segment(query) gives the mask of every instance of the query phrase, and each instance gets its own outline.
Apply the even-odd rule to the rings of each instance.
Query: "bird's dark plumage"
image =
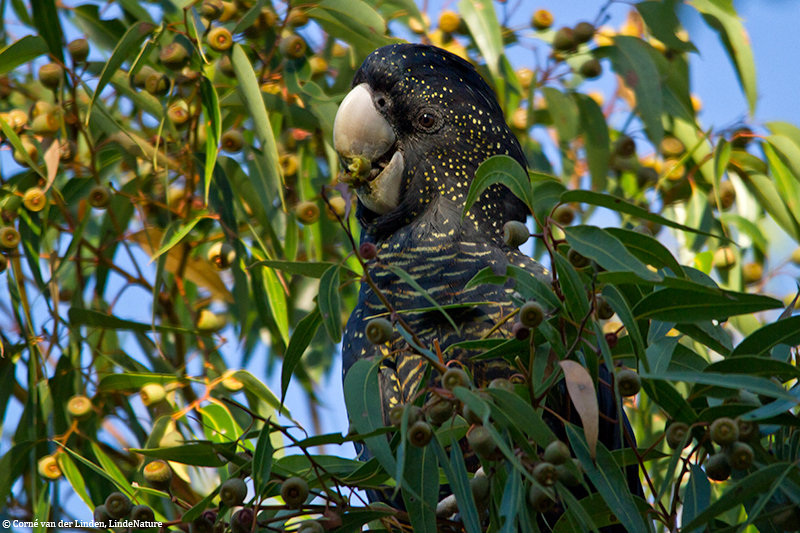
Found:
[[[362,240],[376,244],[379,256],[367,265],[375,284],[423,342],[431,346],[436,340],[443,351],[456,342],[479,339],[516,308],[511,298],[515,287],[481,284],[466,290],[466,283],[481,270],[491,265],[496,274],[504,274],[508,265],[524,268],[549,283],[549,277],[539,264],[502,242],[503,225],[510,220],[525,221],[528,212],[524,204],[504,186],[494,185],[482,195],[462,221],[462,210],[476,169],[487,158],[502,153],[527,166],[520,144],[507,126],[502,111],[490,87],[467,61],[442,50],[424,45],[406,44],[383,47],[369,55],[355,76],[353,84],[359,103],[343,102],[334,131],[346,173],[357,174],[363,165],[358,152],[367,150],[347,128],[360,118],[345,115],[365,106],[374,124],[365,125],[386,143],[366,168],[377,169],[367,178],[353,178],[360,200],[356,215],[364,230]],[[372,289],[363,283],[357,306],[348,321],[343,341],[344,373],[358,359],[380,356],[385,358],[380,377],[385,413],[394,405],[407,402],[419,388],[427,366],[421,357],[413,354],[397,332],[392,342],[377,346],[366,340],[364,329],[370,319],[388,312]],[[474,352],[458,349],[446,352],[448,359],[457,358],[471,370],[477,386],[486,386],[493,377],[507,377],[512,372],[505,360],[469,361]],[[439,311],[403,313],[409,310],[431,307],[429,301],[387,267],[401,267],[441,305],[488,302],[482,305],[449,312],[460,328],[457,332]],[[382,186],[378,170],[389,168],[388,161],[395,158],[402,171],[383,181],[396,189],[396,194],[385,195],[380,202],[374,201],[373,189]],[[601,423],[601,440],[610,448],[620,448],[619,431],[614,422]],[[611,419],[618,418],[613,396],[606,391],[600,406]],[[510,322],[492,334],[498,337],[511,337]]]

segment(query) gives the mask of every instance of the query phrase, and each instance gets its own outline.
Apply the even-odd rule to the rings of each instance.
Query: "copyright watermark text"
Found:
[[[87,521],[82,520],[68,521],[63,520],[46,522],[42,521],[3,520],[2,525],[5,530],[11,527],[20,528],[37,528],[41,527],[56,528],[126,528],[142,528],[161,527],[163,522],[152,521],[130,520],[125,519],[121,520],[111,519],[105,522]]]

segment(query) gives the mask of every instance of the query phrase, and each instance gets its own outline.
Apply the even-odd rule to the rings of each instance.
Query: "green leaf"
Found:
[[[296,274],[314,278],[321,278],[323,274],[336,264],[335,263],[325,262],[286,261],[274,260],[266,260],[264,261],[258,261],[252,264],[251,268],[257,266],[263,266],[283,271],[292,274]]]
[[[684,278],[686,277],[682,267],[666,247],[653,237],[629,230],[618,228],[606,228],[603,230],[622,242],[627,250],[642,261],[659,269],[665,267],[669,268],[677,277]]]
[[[597,528],[619,525],[619,521],[599,492],[587,496],[576,503],[581,507],[589,520],[591,525]],[[568,519],[569,517],[565,515],[560,518],[553,529],[553,533],[571,533],[575,530]],[[639,512],[642,514],[653,508],[643,499],[635,496],[633,500]],[[567,512],[574,512],[574,506],[568,505]],[[588,527],[585,524],[581,530],[588,531]],[[571,491],[559,491],[563,498],[566,492]]]
[[[475,172],[475,177],[470,187],[462,213],[462,221],[467,215],[470,209],[486,189],[495,184],[501,184],[506,186],[532,210],[534,205],[534,196],[527,173],[516,160],[506,155],[495,155],[484,161]]]
[[[658,1],[650,0],[636,3],[635,6],[639,12],[654,37],[666,45],[669,49],[687,52],[696,52],[697,50],[693,44],[677,37],[677,33],[680,28],[680,22],[672,5]]]
[[[646,296],[634,307],[633,311],[637,320],[658,320],[666,322],[691,322],[705,320],[725,320],[731,316],[754,313],[771,309],[782,308],[784,304],[779,300],[761,295],[721,291],[716,294],[668,287],[654,292]]]
[[[567,241],[572,248],[582,255],[595,261],[602,267],[609,271],[627,271],[632,272],[643,279],[657,282],[663,279],[661,275],[652,271],[626,249],[622,242],[611,234],[597,227],[584,225],[563,228]]]
[[[123,488],[126,493],[131,494],[132,488],[130,483],[117,465],[101,448],[96,442],[92,441],[91,443],[91,448],[101,468],[119,487]]]
[[[770,491],[773,484],[781,482],[786,471],[796,469],[796,465],[785,463],[778,463],[767,466],[763,466],[737,481],[734,487],[726,491],[715,501],[703,509],[691,520],[683,523],[682,531],[690,532],[696,529],[703,530],[712,519],[731,509],[738,507],[750,499]]]
[[[787,205],[786,201],[778,190],[774,182],[768,177],[759,173],[749,173],[744,181],[751,193],[754,195],[760,206],[764,208],[780,227],[790,235],[795,241],[800,241],[800,222],[796,219]]]
[[[221,136],[222,121],[220,112],[219,99],[216,91],[211,81],[206,77],[202,75],[200,86],[200,95],[206,134],[206,139],[204,168],[205,198],[208,203],[209,190],[216,162],[219,144]]]
[[[164,385],[175,383],[183,383],[186,381],[173,374],[141,373],[126,372],[117,374],[109,374],[102,377],[99,382],[97,388],[98,392],[112,392],[137,391],[145,385],[153,383]]]
[[[186,333],[192,333],[191,331],[183,328],[171,326],[146,324],[123,319],[96,311],[74,307],[70,307],[68,314],[71,325],[75,327],[84,326],[118,330],[130,330],[144,333],[155,330],[161,332]]]
[[[503,43],[500,24],[499,24],[494,6],[490,0],[461,0],[458,5],[459,11],[492,75],[496,80],[500,75],[500,58],[503,54]]]
[[[195,410],[202,416],[203,430],[207,440],[211,442],[223,444],[237,440],[242,435],[242,430],[233,418],[227,406],[214,403],[210,403]]]
[[[793,346],[800,344],[800,315],[781,320],[765,326],[752,333],[736,346],[731,354],[733,357],[747,355],[762,356],[766,355],[776,346],[782,344]]]
[[[329,336],[334,343],[340,342],[342,334],[341,299],[339,293],[340,284],[339,275],[339,265],[333,265],[321,276],[318,297],[318,304],[324,326]]]
[[[11,144],[14,150],[20,154],[29,167],[37,173],[42,179],[47,180],[47,178],[38,164],[38,160],[34,161],[30,156],[24,147],[19,137],[13,129],[8,124],[4,118],[0,117],[0,128],[2,129],[3,135]]]
[[[518,429],[522,431],[540,447],[545,447],[550,443],[558,439],[537,410],[515,393],[500,389],[487,389],[494,401],[491,409],[497,409],[514,421]]]
[[[727,374],[704,372],[680,371],[667,371],[657,374],[642,373],[642,378],[647,378],[659,380],[692,383],[721,387],[733,390],[744,389],[757,394],[762,394],[774,398],[798,401],[781,386],[765,378],[754,376],[749,376],[734,374]]]
[[[383,403],[381,391],[379,385],[380,361],[372,361],[365,359],[360,359],[351,366],[344,378],[344,388],[345,402],[348,414],[358,433],[366,435],[384,426],[383,419]],[[396,462],[387,439],[383,434],[363,439],[365,444],[386,472],[396,472]]]
[[[55,0],[38,0],[32,4],[33,22],[38,31],[39,35],[46,41],[50,54],[60,62],[64,64],[63,38],[62,27],[60,22]]]
[[[487,284],[503,285],[508,281],[508,277],[504,275],[495,275],[492,267],[488,266],[476,273],[465,286],[465,291],[480,285]]]
[[[800,220],[800,181],[800,176],[794,174],[783,158],[783,154],[779,154],[770,142],[761,144],[767,159],[769,169],[774,181],[795,221]],[[776,141],[781,138],[775,136],[770,136],[769,141]]]
[[[751,115],[754,114],[757,100],[756,75],[754,59],[750,44],[750,38],[740,19],[737,14],[732,0],[692,0],[687,2],[700,12],[708,25],[717,32],[731,60],[735,65],[739,81],[748,101]]]
[[[649,137],[653,144],[658,145],[663,138],[663,126],[662,122],[663,100],[659,72],[648,50],[650,46],[639,38],[621,35],[617,35],[614,39],[614,45],[600,49],[604,53],[611,59],[613,69],[624,81],[627,86],[634,90],[636,97],[636,111],[642,119]]]
[[[404,479],[404,486],[412,490],[403,490],[403,498],[410,520],[413,531],[434,533],[438,531],[435,511],[438,500],[439,488],[438,462],[432,446],[428,445],[424,447],[408,446],[406,450],[406,464],[403,475]]]
[[[234,451],[234,444],[228,445],[226,444],[222,445],[203,442],[168,447],[141,449],[132,448],[128,451],[138,453],[150,457],[194,466],[215,467],[219,467],[226,466],[230,461],[221,455],[221,450],[227,450],[231,455]]]
[[[526,299],[535,299],[541,303],[556,311],[561,311],[564,307],[550,284],[543,281],[533,273],[523,268],[511,265],[506,266],[506,275],[516,281],[515,289]]]
[[[608,284],[604,286],[602,293],[615,312],[619,317],[632,339],[634,352],[638,360],[642,364],[646,371],[649,370],[649,363],[646,356],[645,343],[637,321],[627,299],[620,289],[614,285]]]
[[[544,181],[535,187],[533,194],[534,198],[533,211],[534,216],[540,226],[544,226],[545,217],[549,215],[555,206],[561,202],[560,198],[565,193],[566,189],[560,182]]]
[[[44,54],[48,53],[48,45],[41,36],[27,35],[0,50],[0,74],[4,74],[11,71],[20,66],[31,61]]]
[[[542,90],[544,95],[548,111],[549,111],[558,135],[559,143],[565,145],[574,139],[578,135],[579,115],[579,110],[575,101],[564,93],[552,87],[544,87]]]
[[[567,259],[560,254],[556,253],[555,258],[556,262],[555,266],[557,271],[559,280],[566,302],[566,307],[573,319],[579,321],[589,314],[589,302],[587,297],[586,290],[580,277]]]
[[[599,105],[589,96],[579,93],[574,93],[580,113],[580,126],[584,140],[587,161],[592,181],[592,190],[599,191],[606,189],[609,166],[610,150],[610,140],[607,121]]]
[[[783,381],[800,378],[800,369],[793,365],[782,361],[762,357],[744,356],[726,359],[709,364],[704,370],[704,372],[728,373],[748,375],[760,375],[768,377],[775,376],[783,379]]]
[[[285,398],[289,383],[296,367],[300,362],[302,356],[322,323],[322,318],[319,307],[315,307],[308,315],[301,320],[295,329],[289,341],[284,358],[281,373],[281,405]]]
[[[622,526],[630,533],[647,533],[648,529],[629,490],[624,473],[611,454],[602,443],[598,442],[596,460],[592,459],[582,430],[571,424],[566,424],[565,428],[572,448],[582,467],[596,489],[606,502],[609,508],[616,516]]]
[[[253,275],[261,275],[268,297],[268,302],[274,320],[285,344],[289,345],[289,334],[288,311],[286,296],[283,286],[274,270],[269,268],[262,268],[260,273],[256,271]]]
[[[90,509],[94,509],[94,504],[88,494],[84,478],[68,454],[58,454],[58,463],[59,467],[70,484],[73,490]]]
[[[442,307],[413,277],[400,267],[390,265],[386,265],[386,268],[392,272],[409,285],[419,294],[432,304],[448,321],[458,333],[460,329],[456,323]]]
[[[245,389],[272,408],[279,411],[282,415],[292,419],[291,413],[285,406],[281,405],[281,401],[277,397],[264,383],[251,373],[245,370],[237,370],[230,375],[239,381],[244,385]]]
[[[585,203],[627,214],[662,225],[685,231],[708,236],[728,241],[725,237],[697,230],[697,229],[674,222],[661,216],[651,213],[644,209],[628,202],[626,200],[607,194],[583,190],[570,190],[561,195],[560,203]]]
[[[431,445],[446,476],[456,500],[464,529],[469,533],[481,533],[482,529],[478,512],[467,475],[467,471],[462,452],[457,440],[451,436],[449,460],[437,438],[433,439]]]
[[[253,122],[253,131],[260,144],[261,150],[255,156],[263,160],[263,172],[249,172],[248,176],[261,204],[267,206],[272,204],[273,198],[269,193],[270,190],[278,190],[283,205],[283,178],[280,169],[277,148],[271,124],[253,68],[245,52],[239,44],[235,43],[232,48],[231,59],[232,68],[239,83],[238,88],[247,111]]]
[[[362,58],[378,47],[391,43],[393,40],[385,36],[386,30],[386,24],[384,20],[372,7],[360,0],[322,0],[306,12],[308,16],[316,21],[326,33],[353,45],[358,50],[358,55]]]
[[[127,59],[132,55],[139,52],[141,44],[157,27],[156,25],[148,22],[140,21],[129,28],[119,41],[114,50],[111,56],[105,64],[93,93],[90,103],[86,112],[86,125],[88,126],[92,110],[106,85],[110,82],[114,75]]]
[[[188,235],[191,231],[201,220],[211,218],[207,216],[200,216],[195,218],[194,218],[185,223],[181,220],[176,220],[164,233],[165,242],[162,241],[161,248],[154,253],[151,258],[151,262],[163,254],[169,251]],[[181,228],[177,231],[170,231],[177,227]]]

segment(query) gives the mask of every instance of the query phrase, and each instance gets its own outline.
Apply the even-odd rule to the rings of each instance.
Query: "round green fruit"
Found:
[[[189,51],[181,44],[177,42],[173,42],[161,49],[159,56],[161,63],[170,70],[181,70],[188,63],[189,57]]]
[[[539,513],[545,513],[551,510],[555,503],[552,499],[543,489],[536,485],[532,485],[528,494],[528,502],[535,511]]]
[[[302,224],[307,225],[315,223],[319,220],[320,212],[319,208],[315,202],[305,201],[296,205],[294,209],[295,215]]]
[[[70,398],[67,403],[67,411],[71,417],[80,420],[88,418],[93,412],[93,408],[91,400],[84,395],[75,395]]]
[[[426,405],[427,418],[431,423],[437,426],[444,424],[452,418],[455,410],[454,404],[437,396],[436,396]]]
[[[158,490],[166,491],[170,486],[173,475],[170,466],[166,461],[158,459],[150,462],[143,468],[143,476],[149,485]]]
[[[142,522],[155,522],[155,515],[153,509],[146,505],[141,504],[133,507],[131,514],[131,520]]]
[[[108,187],[101,185],[95,185],[90,191],[88,197],[88,202],[93,208],[102,209],[106,208],[110,202],[112,192]]]
[[[616,373],[616,376],[619,393],[622,397],[630,397],[635,395],[641,390],[641,379],[637,372],[631,369],[622,369]]]
[[[513,393],[515,391],[514,384],[506,378],[495,378],[489,383],[488,387],[489,389],[502,390]]]
[[[588,22],[580,22],[574,27],[573,31],[574,39],[576,43],[581,44],[585,43],[591,40],[595,33],[595,26]]]
[[[536,480],[543,485],[548,487],[554,485],[558,478],[558,473],[554,465],[548,462],[543,462],[536,465],[533,470],[533,475]]]
[[[710,456],[705,463],[706,476],[710,479],[716,481],[724,481],[729,478],[732,470],[727,456],[723,451]]]
[[[394,329],[391,322],[383,318],[374,318],[369,321],[365,328],[365,334],[368,340],[373,344],[383,344],[389,342],[392,338],[394,334]]]
[[[127,516],[132,511],[133,506],[129,498],[124,494],[120,492],[113,492],[106,498],[104,505],[109,516],[114,519],[121,519]]]
[[[539,31],[543,31],[553,26],[554,18],[551,12],[545,9],[539,9],[533,13],[531,22],[531,26],[535,29]]]
[[[307,483],[304,479],[297,477],[290,477],[283,482],[281,486],[281,495],[288,507],[293,508],[299,508],[307,500],[309,493],[309,487]]]
[[[291,35],[281,39],[279,47],[282,54],[286,57],[292,59],[298,59],[304,56],[306,51],[307,45],[303,38],[298,35]]]
[[[215,242],[209,249],[207,253],[207,258],[214,268],[220,271],[228,269],[234,263],[236,255],[235,248],[226,242]]]
[[[53,90],[57,89],[59,86],[64,74],[63,68],[58,63],[48,63],[41,66],[38,72],[38,80],[46,87]]]
[[[636,144],[634,140],[630,137],[626,135],[622,135],[616,142],[614,151],[616,155],[625,158],[630,157],[634,155],[636,151]]]
[[[712,441],[721,446],[729,445],[737,441],[739,437],[738,424],[733,419],[726,417],[722,417],[713,421],[709,427],[709,431]]]
[[[150,383],[143,386],[140,390],[140,397],[143,404],[147,406],[163,401],[166,397],[166,390],[162,385],[155,383]]]
[[[228,130],[222,134],[221,141],[221,146],[222,150],[228,153],[237,153],[243,149],[245,142],[242,132],[238,130]]]
[[[38,460],[37,467],[38,473],[44,478],[48,480],[54,480],[58,479],[63,475],[55,455],[47,455]]]
[[[600,62],[595,58],[591,58],[582,64],[579,69],[579,73],[584,77],[588,79],[598,78],[602,73],[602,66]]]
[[[221,485],[219,493],[221,502],[227,507],[234,507],[242,504],[247,496],[247,488],[246,484],[242,479],[237,477],[228,479]]]
[[[67,46],[67,48],[74,63],[83,63],[87,58],[90,51],[90,46],[87,40],[82,38],[80,38],[70,42]]]
[[[570,248],[567,254],[567,258],[569,262],[574,268],[579,270],[588,267],[591,263],[590,259],[582,255],[574,249]]]
[[[666,441],[668,446],[673,449],[678,449],[682,444],[686,434],[691,430],[688,425],[682,422],[674,422],[666,429]],[[684,444],[684,448],[691,443],[691,438]]]
[[[568,461],[571,457],[569,446],[561,440],[555,440],[546,446],[544,453],[544,460],[548,463],[555,465],[560,465]]]
[[[428,422],[421,420],[411,425],[408,430],[408,439],[411,444],[416,447],[425,447],[431,441],[433,434],[433,430]]]
[[[199,9],[201,15],[209,21],[213,21],[219,19],[224,12],[223,2],[220,0],[204,0]]]
[[[229,30],[223,27],[217,27],[210,31],[207,36],[207,41],[210,47],[214,50],[220,52],[227,50],[233,45],[233,37]]]
[[[743,442],[733,442],[725,451],[728,457],[728,460],[732,468],[738,470],[748,470],[753,465],[754,459],[754,452],[751,446]]]
[[[38,187],[33,187],[25,191],[23,198],[23,204],[28,211],[35,212],[42,211],[47,204],[47,199],[43,190]]]
[[[19,244],[20,240],[20,234],[15,228],[10,226],[7,226],[0,229],[0,248],[8,250],[16,249]]]
[[[253,526],[253,522],[255,518],[255,512],[250,507],[245,507],[236,512],[232,517],[231,522],[232,531],[235,533],[247,533],[251,531]]]
[[[552,46],[555,51],[568,51],[574,49],[577,44],[573,29],[566,27],[561,27],[556,33],[553,39]]]
[[[485,426],[474,426],[467,435],[467,440],[471,448],[479,457],[486,458],[490,458],[496,454],[497,450],[497,446],[489,430]]]
[[[538,302],[532,301],[528,301],[520,308],[519,315],[519,322],[528,328],[534,328],[539,326],[544,319],[545,314],[542,306]]]
[[[567,226],[573,223],[575,219],[575,211],[568,205],[559,205],[555,210],[553,214],[553,219],[559,224],[563,226]]]
[[[503,240],[505,244],[511,248],[517,248],[529,240],[530,234],[528,228],[523,222],[517,221],[507,221],[503,227]]]
[[[442,378],[442,386],[446,389],[451,391],[460,386],[465,388],[469,383],[469,378],[466,372],[462,368],[455,366],[447,368]]]

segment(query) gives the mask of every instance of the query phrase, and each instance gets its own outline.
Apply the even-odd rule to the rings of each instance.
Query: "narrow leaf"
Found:
[[[581,225],[563,228],[567,240],[571,247],[583,256],[593,259],[602,267],[609,271],[630,271],[643,279],[657,282],[662,280],[662,276],[650,270],[638,259],[628,251],[620,240],[604,230],[593,226]]]
[[[281,375],[281,405],[285,398],[289,383],[294,372],[295,367],[299,364],[302,356],[322,323],[322,317],[318,306],[302,319],[295,329],[288,343],[282,366]]]
[[[158,27],[150,22],[140,21],[130,27],[118,42],[111,56],[105,64],[93,93],[92,98],[86,113],[86,125],[88,126],[92,109],[103,90],[117,71],[130,56],[139,52],[140,44]]]
[[[484,161],[475,172],[475,177],[470,186],[462,213],[462,220],[466,217],[470,209],[486,189],[495,184],[501,184],[506,186],[519,198],[524,201],[532,212],[534,204],[534,196],[527,173],[516,160],[506,155],[495,155]]]
[[[338,343],[341,339],[342,333],[341,301],[339,293],[340,284],[339,277],[339,265],[333,265],[321,276],[318,297],[318,304],[324,326],[329,336],[334,343]]]

